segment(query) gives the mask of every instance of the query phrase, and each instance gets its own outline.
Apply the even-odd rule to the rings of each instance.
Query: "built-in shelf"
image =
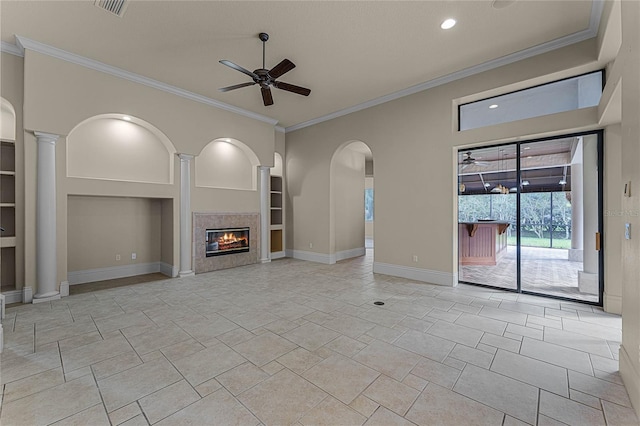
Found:
[[[2,292],[15,290],[16,280],[16,186],[16,174],[15,145],[14,141],[0,140],[0,225],[5,231],[0,233],[0,287]]]
[[[271,230],[271,254],[284,252],[284,237],[283,214],[283,180],[281,176],[271,176],[270,200]]]

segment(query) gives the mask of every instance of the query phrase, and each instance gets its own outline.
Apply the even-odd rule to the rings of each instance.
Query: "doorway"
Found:
[[[602,132],[598,131],[458,151],[458,265],[460,282],[598,305],[602,305],[603,281],[602,220]]]

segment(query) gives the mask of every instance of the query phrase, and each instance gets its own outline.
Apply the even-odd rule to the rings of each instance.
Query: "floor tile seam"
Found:
[[[571,349],[578,351],[587,353],[589,355],[590,361],[591,363],[591,359],[590,355],[595,355],[600,356],[604,358],[607,358],[599,353],[596,353],[592,352],[581,350],[583,349],[578,349],[572,346],[568,346],[567,344],[560,343],[556,343],[546,340],[545,341],[546,330],[546,326],[543,332],[543,337],[542,341],[546,343],[552,344],[566,348]],[[603,339],[603,341],[606,345],[608,350],[611,357],[606,359],[615,360],[613,354],[609,345]],[[594,369],[592,365],[592,370]],[[585,335],[580,335],[583,336]],[[588,337],[590,336],[585,336]]]
[[[541,342],[558,347],[562,349],[569,349],[584,354],[588,357],[590,366],[591,368],[591,372],[590,376],[595,377],[593,370],[594,370],[589,352],[586,352],[582,350],[567,347],[557,344],[542,340],[533,339],[526,336],[524,336],[525,340],[527,338],[539,342]],[[553,365],[557,366],[573,371],[587,375],[584,372],[550,362],[534,358],[540,361]],[[521,353],[519,355],[528,356]],[[529,358],[533,358],[530,355]],[[524,344],[524,338],[523,341]],[[521,348],[522,350],[522,345]],[[598,354],[593,354],[596,355]]]
[[[141,396],[135,400],[129,402],[124,405],[114,408],[111,412],[107,412],[107,414],[110,414],[117,410],[122,408],[125,407],[130,404],[146,397],[175,384],[183,380],[187,381],[188,382],[182,375],[179,371],[177,371],[180,375],[181,378],[171,382],[161,388],[155,390],[149,393],[147,393]],[[100,392],[102,398],[102,391],[96,381],[96,384],[98,385],[98,389]],[[104,400],[103,398],[103,403],[105,406],[105,411],[106,409],[106,403],[105,405]]]
[[[571,399],[563,395],[561,395],[554,391],[541,387],[538,385],[527,382],[522,379],[516,378],[500,372],[493,370],[489,369],[490,372],[494,373],[507,378],[536,388],[539,390],[543,390],[549,393],[562,397],[566,399]],[[569,395],[570,386],[568,378],[568,369],[565,367],[559,367],[564,369],[567,376],[567,395]],[[544,361],[537,360],[537,361],[544,362]],[[549,364],[552,365],[554,364]],[[573,389],[576,390],[578,389]]]
[[[606,419],[604,410],[602,406],[602,401],[600,398],[599,400],[601,407],[600,409],[592,407],[592,406],[585,404],[580,401],[560,396],[561,397],[575,403],[579,404],[579,405],[588,409],[596,410],[603,414],[602,416],[605,421],[605,425],[609,424]],[[567,424],[566,423],[554,417],[550,414],[546,414],[538,412],[539,415],[543,415],[547,417],[551,418],[563,424]],[[553,393],[543,389],[540,389],[540,397],[542,391],[546,391],[548,393]],[[560,395],[554,394],[556,397]],[[627,406],[623,408],[628,408]],[[620,404],[615,404],[618,405]],[[615,425],[610,425],[613,426]]]
[[[463,394],[455,389],[455,388],[459,381],[462,376],[463,371],[467,368],[468,363],[463,369],[459,371],[459,375],[454,383],[451,388],[447,388],[436,383],[434,385],[440,386],[465,398],[467,398],[483,406],[499,412],[503,414],[503,424],[507,414],[501,409],[491,406],[472,397],[467,395]],[[425,391],[423,390],[421,394]],[[511,416],[515,418],[515,416]]]
[[[33,393],[14,399],[10,401],[6,401],[6,397],[5,393],[9,384],[33,377],[37,375],[45,373],[59,368],[62,370],[62,366],[59,366],[46,370],[27,376],[21,378],[7,383],[1,383],[3,388],[1,398],[2,404],[0,404],[0,410],[4,404],[12,403],[27,397],[32,396],[44,391],[49,390],[53,388],[62,384],[67,383],[66,379],[61,383],[57,384]],[[65,372],[61,371],[63,378],[64,380],[64,373]]]
[[[199,393],[191,383],[183,377],[183,379],[166,386],[140,398],[134,401],[138,406],[146,421],[150,425],[157,423],[177,413],[198,402],[204,398]],[[165,416],[153,423],[148,419],[147,415],[140,402],[141,399],[148,397],[177,383],[183,380],[194,392],[200,398],[186,406]],[[105,410],[106,412],[106,405]]]
[[[579,389],[572,388],[570,382],[569,385],[569,389],[577,391],[591,396],[599,399],[605,401],[619,405],[629,408],[633,408],[630,404],[629,406],[625,406],[609,399],[611,397],[605,397],[593,394],[592,391],[581,389],[583,390]],[[626,389],[627,388],[622,385],[618,385],[614,383],[608,382],[611,384],[613,384],[617,386],[621,386],[625,392],[627,396],[627,398],[629,398],[628,393]]]
[[[308,410],[303,413],[296,421],[298,421],[302,418],[309,412],[322,403],[326,398],[332,397],[339,401],[347,406],[350,404],[346,404],[337,397],[328,391],[320,387],[304,377],[304,376],[293,371],[283,365],[283,368],[300,379],[304,381],[313,387],[326,395],[316,404]],[[232,395],[232,396],[256,417],[262,424],[262,419],[241,401],[240,398],[241,396],[250,390],[248,389],[242,392],[236,396]],[[268,380],[281,372],[281,370],[264,380]],[[254,387],[258,385],[256,383],[251,389]]]
[[[422,394],[424,390],[417,390],[411,386],[407,385],[402,382],[410,373],[407,373],[400,382],[394,378],[387,375],[383,373],[379,373],[381,374],[363,390],[361,392],[354,400],[361,396],[365,397],[375,402],[381,406],[383,406],[389,410],[402,417],[404,417],[410,410],[418,399]],[[366,391],[373,386],[376,381],[382,377],[397,382],[417,392],[417,396],[413,399],[411,403],[405,412],[401,414],[395,411],[391,408],[386,406],[381,402],[365,394]],[[415,368],[415,366],[411,369]],[[429,381],[426,382],[429,383]],[[426,390],[426,384],[425,387]]]

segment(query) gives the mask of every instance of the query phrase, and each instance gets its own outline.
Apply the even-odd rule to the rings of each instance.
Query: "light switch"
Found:
[[[631,240],[631,224],[629,223],[625,223],[625,239],[629,240],[630,238]]]

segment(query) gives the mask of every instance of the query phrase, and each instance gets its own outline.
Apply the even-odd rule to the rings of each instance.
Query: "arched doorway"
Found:
[[[368,255],[373,263],[374,232],[373,221],[374,217],[373,190],[373,154],[368,145],[361,141],[354,140],[343,143],[335,152],[332,158],[330,168],[330,258],[332,263],[342,260],[359,256]]]

